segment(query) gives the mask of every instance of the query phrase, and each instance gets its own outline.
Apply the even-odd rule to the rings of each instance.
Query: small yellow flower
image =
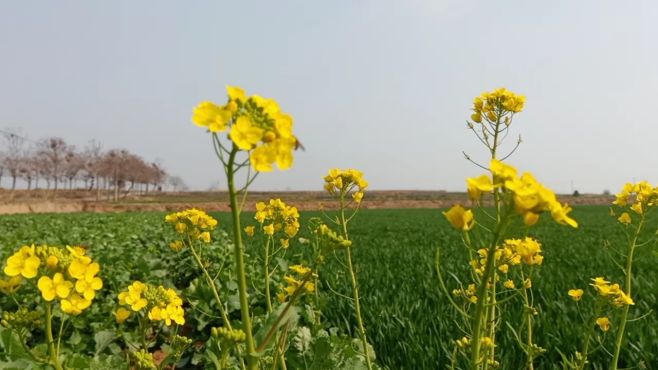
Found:
[[[73,287],[73,282],[67,281],[61,273],[56,273],[52,279],[47,276],[43,276],[38,280],[37,287],[41,291],[43,299],[49,302],[53,300],[57,297],[63,299],[68,297]]]
[[[581,289],[571,289],[568,291],[568,295],[575,301],[577,301],[581,300],[582,296],[584,293],[585,292]]]
[[[630,216],[627,212],[624,212],[618,219],[619,222],[626,225],[631,223],[632,221],[631,217]]]
[[[515,288],[515,284],[514,281],[510,280],[508,280],[504,282],[503,286],[509,289],[513,289]]]
[[[72,315],[77,315],[86,309],[91,305],[91,301],[79,296],[78,294],[72,293],[68,298],[61,301],[61,308],[62,312]]]
[[[264,233],[271,236],[274,234],[274,225],[272,224],[268,225],[265,225],[263,228]]]
[[[459,230],[468,231],[474,226],[475,222],[473,214],[471,210],[465,210],[461,205],[457,204],[447,211],[443,213],[446,218],[451,224],[454,227]]]
[[[492,192],[494,188],[490,177],[486,175],[482,175],[475,178],[467,178],[467,189],[470,200],[479,200],[483,193],[487,193]]]
[[[22,246],[18,251],[8,258],[4,270],[5,274],[11,277],[21,275],[25,278],[30,279],[36,277],[38,269],[42,261],[35,255],[35,245],[30,246]]]
[[[487,349],[494,348],[495,346],[493,339],[490,337],[486,336],[481,338],[481,346],[483,349]]]
[[[640,202],[636,202],[629,208],[632,210],[637,214],[639,215],[643,214],[643,210],[642,203]]]
[[[46,260],[46,264],[48,268],[53,269],[55,269],[56,268],[58,263],[58,259],[56,256],[52,255],[50,255]]]
[[[602,331],[607,332],[610,328],[610,322],[608,318],[606,317],[599,317],[598,319],[597,317],[596,323]]]
[[[170,243],[169,246],[172,250],[177,251],[177,252],[182,250],[184,246],[183,242],[181,240],[177,240]]]
[[[254,125],[249,117],[245,116],[240,116],[232,127],[229,136],[231,139],[239,149],[249,151],[260,141],[264,134],[264,130]]]
[[[248,226],[244,228],[244,232],[250,237],[253,237],[255,233],[255,227],[253,226]]]
[[[119,307],[114,313],[115,319],[118,324],[122,324],[123,323],[129,318],[131,314],[130,310],[127,309],[123,307]]]

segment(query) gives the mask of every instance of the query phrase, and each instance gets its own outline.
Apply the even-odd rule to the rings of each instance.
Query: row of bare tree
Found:
[[[99,142],[91,141],[83,150],[78,150],[61,138],[51,137],[32,142],[24,136],[10,130],[0,130],[0,187],[2,187],[2,176],[11,178],[11,195],[17,187],[17,180],[23,180],[28,191],[39,188],[45,181],[45,189],[52,190],[52,197],[57,194],[58,189],[85,189],[89,192],[95,192],[96,201],[102,198],[117,200],[133,192],[147,193],[151,190],[161,191],[164,185],[170,185],[173,191],[184,190],[185,184],[181,178],[168,175],[158,163],[150,163],[135,154],[123,149],[102,150]]]

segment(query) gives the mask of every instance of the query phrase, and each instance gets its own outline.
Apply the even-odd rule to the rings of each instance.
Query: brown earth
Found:
[[[0,214],[82,212],[125,212],[172,211],[195,207],[209,211],[229,211],[228,197],[226,192],[198,192],[154,193],[138,195],[129,195],[116,202],[103,199],[96,201],[95,194],[81,190],[61,191],[54,198],[52,192],[41,191],[37,192],[16,191],[13,195],[8,191],[0,189]],[[419,208],[445,208],[457,203],[469,204],[465,193],[434,191],[404,190],[406,191],[368,191],[361,208],[372,209]],[[332,209],[336,204],[325,192],[311,191],[297,191],[295,192],[250,192],[247,197],[246,210],[253,210],[255,203],[273,198],[280,198],[302,210]],[[609,204],[614,198],[610,196],[585,194],[576,197],[569,195],[559,197],[561,201],[573,205]]]

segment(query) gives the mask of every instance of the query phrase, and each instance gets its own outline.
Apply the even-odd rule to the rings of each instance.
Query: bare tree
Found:
[[[7,131],[2,131],[2,136],[5,148],[3,158],[4,167],[12,178],[12,183],[11,190],[13,195],[16,185],[16,181],[20,174],[19,172],[22,164],[23,156],[23,147],[26,139],[16,131],[18,130],[9,130]]]
[[[44,164],[50,173],[50,177],[53,181],[53,195],[57,192],[58,184],[62,177],[65,169],[65,164],[67,159],[73,151],[73,147],[67,144],[63,139],[56,137],[51,137],[40,141],[38,145],[39,148],[38,153],[40,157],[44,160]]]

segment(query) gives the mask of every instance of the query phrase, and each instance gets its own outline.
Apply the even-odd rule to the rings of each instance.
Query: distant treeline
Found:
[[[3,177],[11,180],[9,187],[13,193],[17,185],[17,180],[23,180],[28,191],[41,188],[51,190],[54,196],[59,189],[84,189],[95,193],[96,199],[104,198],[117,200],[133,191],[148,193],[151,190],[162,190],[164,186],[170,186],[172,191],[186,190],[186,186],[180,177],[169,175],[159,164],[146,161],[141,157],[124,149],[114,149],[103,151],[99,142],[93,140],[86,146],[80,150],[58,137],[51,137],[33,141],[13,130],[0,130],[0,187],[3,187]]]

